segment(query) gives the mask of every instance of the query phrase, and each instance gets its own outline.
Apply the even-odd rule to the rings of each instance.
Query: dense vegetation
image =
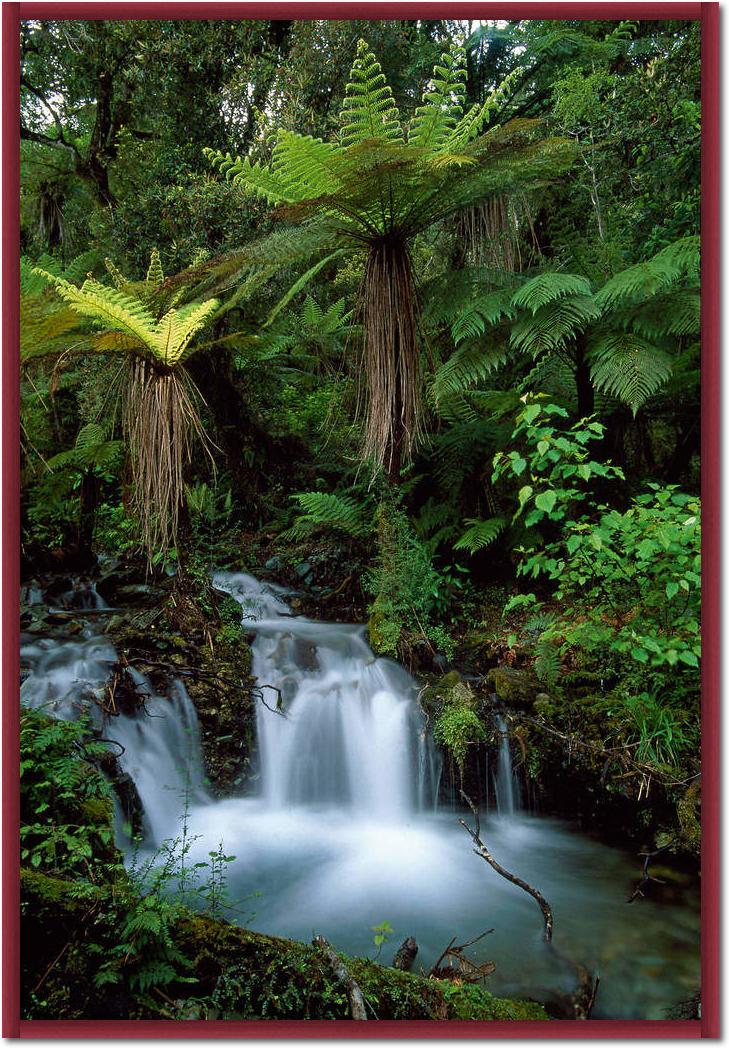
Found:
[[[492,735],[478,692],[495,692],[506,706],[531,788],[545,810],[598,817],[603,830],[679,853],[698,855],[700,594],[699,24],[679,21],[375,22],[314,21],[25,22],[21,34],[21,344],[22,564],[27,579],[96,572],[97,558],[118,558],[129,578],[164,592],[171,636],[228,654],[238,634],[208,583],[210,569],[228,566],[297,586],[302,610],[369,623],[369,644],[428,678],[423,700],[456,784],[472,791],[471,757]],[[73,945],[79,984],[123,985],[136,996],[131,1015],[165,1017],[170,1000],[207,970],[194,1014],[254,1016],[274,1006],[249,985],[247,1004],[221,1004],[226,986],[198,960],[215,930],[138,871],[124,872],[110,838],[108,794],[95,771],[104,748],[80,725],[50,724],[29,713],[24,720],[24,874],[32,920],[43,929],[49,903],[70,929],[79,910],[103,914],[92,953]],[[382,1017],[506,1016],[510,1002],[384,980],[372,964],[358,976]],[[301,971],[316,993],[307,1016],[337,1017],[346,1005],[303,947],[279,962],[297,969],[288,991],[301,993]],[[97,1014],[58,984],[52,1002],[34,989],[25,1003],[30,1017]],[[191,892],[219,917],[222,852]],[[260,938],[257,955],[275,970],[275,941]],[[243,932],[241,981],[254,938]],[[294,1000],[275,1016],[301,1015]]]

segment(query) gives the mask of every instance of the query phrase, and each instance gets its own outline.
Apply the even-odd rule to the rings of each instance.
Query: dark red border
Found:
[[[3,575],[3,790],[2,861],[3,909],[2,1036],[14,1038],[369,1038],[389,1037],[427,1039],[576,1038],[719,1038],[719,838],[719,724],[720,407],[719,366],[719,3],[706,3],[506,3],[288,3],[35,2],[3,3],[3,231],[2,482],[3,504],[2,553]],[[571,1022],[383,1021],[365,1028],[347,1021],[251,1021],[247,1022],[123,1021],[21,1021],[19,1017],[19,699],[19,351],[19,135],[17,117],[19,102],[18,34],[20,17],[106,19],[194,19],[271,17],[274,11],[281,18],[391,18],[430,17],[668,19],[700,19],[702,23],[702,489],[704,508],[702,719],[703,834],[702,857],[702,978],[703,1012],[701,1021],[594,1021],[585,1027]]]

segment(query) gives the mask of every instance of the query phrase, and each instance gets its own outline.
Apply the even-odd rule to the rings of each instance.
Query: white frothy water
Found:
[[[507,723],[503,716],[497,715],[495,719],[498,727],[500,738],[497,772],[494,778],[494,784],[498,815],[510,817],[520,808],[518,784],[513,767]]]
[[[119,744],[111,747],[122,770],[131,776],[144,809],[145,828],[151,841],[156,845],[178,832],[180,817],[187,803],[206,803],[196,711],[182,682],[172,682],[169,697],[158,695],[145,675],[130,667],[128,672],[143,702],[136,714],[112,713],[114,705],[104,691],[117,659],[116,649],[107,639],[88,628],[82,637],[34,639],[21,644],[21,664],[26,675],[20,690],[21,704],[64,720],[74,720],[86,714],[102,736]]]
[[[423,803],[435,804],[437,762],[425,734],[423,718],[416,701],[417,689],[414,680],[397,664],[374,656],[365,641],[362,627],[294,618],[279,594],[247,575],[216,575],[214,585],[232,594],[240,602],[244,619],[255,632],[252,667],[265,701],[258,704],[257,720],[263,798],[273,811],[304,805],[333,805],[383,819],[400,820],[409,817]]]

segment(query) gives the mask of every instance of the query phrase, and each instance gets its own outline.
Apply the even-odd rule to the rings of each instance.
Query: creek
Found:
[[[67,719],[87,709],[105,738],[121,743],[120,765],[133,780],[143,807],[147,847],[178,836],[187,796],[187,832],[193,839],[190,861],[203,861],[219,844],[237,859],[227,867],[229,895],[240,901],[252,929],[307,941],[320,933],[345,953],[376,956],[373,927],[387,920],[394,930],[379,959],[386,964],[403,938],[414,935],[420,948],[414,969],[429,968],[454,935],[459,943],[494,929],[467,953],[476,964],[494,959],[497,968],[485,984],[495,995],[543,1000],[574,987],[574,971],[555,969],[555,958],[541,941],[542,920],[534,900],[496,874],[473,850],[454,808],[438,804],[441,761],[418,703],[418,683],[397,663],[373,656],[363,627],[315,621],[292,614],[283,589],[240,574],[218,573],[213,584],[238,600],[245,625],[253,634],[253,671],[264,699],[257,704],[259,767],[255,793],[216,800],[206,790],[195,709],[181,681],[170,681],[167,695],[158,695],[145,675],[133,671],[147,711],[106,718],[96,700],[116,661],[115,648],[100,630],[104,604],[95,594],[84,597],[91,612],[81,633],[71,637],[58,633],[23,637],[21,702]],[[699,904],[697,886],[689,880],[662,903],[646,897],[626,903],[640,874],[639,857],[594,839],[570,824],[521,810],[505,720],[495,711],[502,740],[493,772],[496,806],[482,818],[482,835],[500,864],[538,888],[552,905],[558,950],[601,976],[593,1019],[664,1019],[669,1008],[692,995],[699,983]]]

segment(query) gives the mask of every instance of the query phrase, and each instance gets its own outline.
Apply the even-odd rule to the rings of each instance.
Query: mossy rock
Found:
[[[505,705],[515,707],[531,707],[541,690],[535,674],[528,670],[505,666],[501,666],[490,669],[486,676],[487,681],[493,691]]]

